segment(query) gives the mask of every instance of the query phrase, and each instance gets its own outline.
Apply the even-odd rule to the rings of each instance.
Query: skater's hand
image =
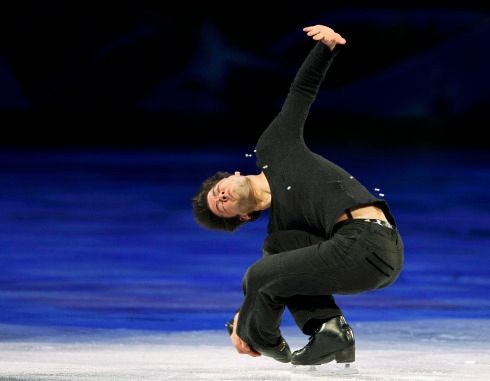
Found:
[[[238,336],[236,332],[238,321],[239,314],[238,312],[235,316],[233,326],[233,332],[231,336],[230,337],[233,344],[238,352],[238,353],[243,354],[247,354],[253,357],[257,357],[262,355],[261,354],[255,351],[244,341]]]
[[[342,45],[346,43],[346,41],[341,35],[337,33],[332,29],[323,25],[314,25],[316,26],[311,26],[303,28],[303,31],[308,33],[306,34],[314,39],[313,40],[319,41],[319,40],[331,49],[332,51],[335,47],[337,43]]]

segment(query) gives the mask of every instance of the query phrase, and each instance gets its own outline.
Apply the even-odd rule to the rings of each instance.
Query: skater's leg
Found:
[[[332,295],[295,295],[285,299],[286,305],[294,319],[297,325],[305,334],[310,335],[324,322],[333,317],[342,315],[342,311],[336,304]],[[326,240],[326,238],[302,231],[298,230],[287,230],[271,233],[265,240],[263,246],[263,255],[268,256],[309,246],[319,243]]]
[[[263,243],[263,255],[267,256],[283,252],[310,246],[325,241],[326,237],[316,235],[300,230],[285,230],[271,233],[266,238]]]
[[[337,305],[332,295],[315,295],[311,296],[307,295],[296,295],[286,299],[287,301],[287,306],[297,325],[305,335],[311,335],[325,322],[334,317],[343,315],[342,310]]]
[[[330,240],[299,249],[282,252],[276,255],[266,256],[249,267],[243,279],[244,300],[241,307],[237,330],[238,336],[253,346],[273,346],[281,339],[279,327],[286,302],[291,298],[297,295],[325,298],[342,286],[336,277],[337,266],[332,263],[326,266],[319,252],[325,251],[324,255],[328,256],[327,252],[336,250],[334,241]]]
[[[398,243],[397,233],[386,228],[369,222],[355,220],[342,226],[331,239],[304,248],[283,252],[278,255],[267,256],[258,261],[248,269],[243,279],[244,301],[241,307],[237,330],[238,335],[245,341],[253,346],[273,346],[280,340],[279,326],[287,298],[297,295],[307,295],[314,296],[338,294],[352,294],[375,289],[387,284],[398,276],[401,264],[400,257],[402,248]],[[375,253],[377,258],[371,258]]]
[[[345,273],[340,265],[338,274],[340,287],[337,292],[346,294],[367,291],[373,289],[386,287],[396,280],[403,264],[403,244],[398,231],[378,224],[366,221],[355,221],[341,227],[336,239],[338,248],[345,253],[337,261],[343,260],[351,270],[351,282],[346,283],[341,280],[348,276],[349,272]],[[306,346],[292,354],[291,363],[299,365],[310,365],[327,363],[334,360],[338,362],[349,363],[355,361],[355,341],[352,329],[341,315],[322,324],[311,338]],[[335,255],[326,257],[324,261],[335,263]],[[360,228],[360,234],[354,233]]]

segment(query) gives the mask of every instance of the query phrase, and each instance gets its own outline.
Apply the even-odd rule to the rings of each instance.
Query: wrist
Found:
[[[335,43],[337,42],[333,42],[322,40],[322,43],[327,46],[330,50],[331,51],[333,51],[337,44]]]

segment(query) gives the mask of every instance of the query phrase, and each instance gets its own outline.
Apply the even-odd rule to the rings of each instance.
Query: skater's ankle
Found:
[[[312,336],[316,334],[320,329],[323,324],[331,319],[342,315],[336,315],[338,316],[327,317],[329,318],[315,319],[310,319],[304,326],[302,331],[307,335]]]

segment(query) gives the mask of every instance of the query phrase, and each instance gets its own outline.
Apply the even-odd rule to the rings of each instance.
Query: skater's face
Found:
[[[246,176],[242,176],[238,170],[235,174],[221,180],[208,192],[207,199],[209,208],[216,216],[228,218],[238,216],[247,221],[247,214],[253,211],[254,201],[253,194],[251,190],[250,182]]]

